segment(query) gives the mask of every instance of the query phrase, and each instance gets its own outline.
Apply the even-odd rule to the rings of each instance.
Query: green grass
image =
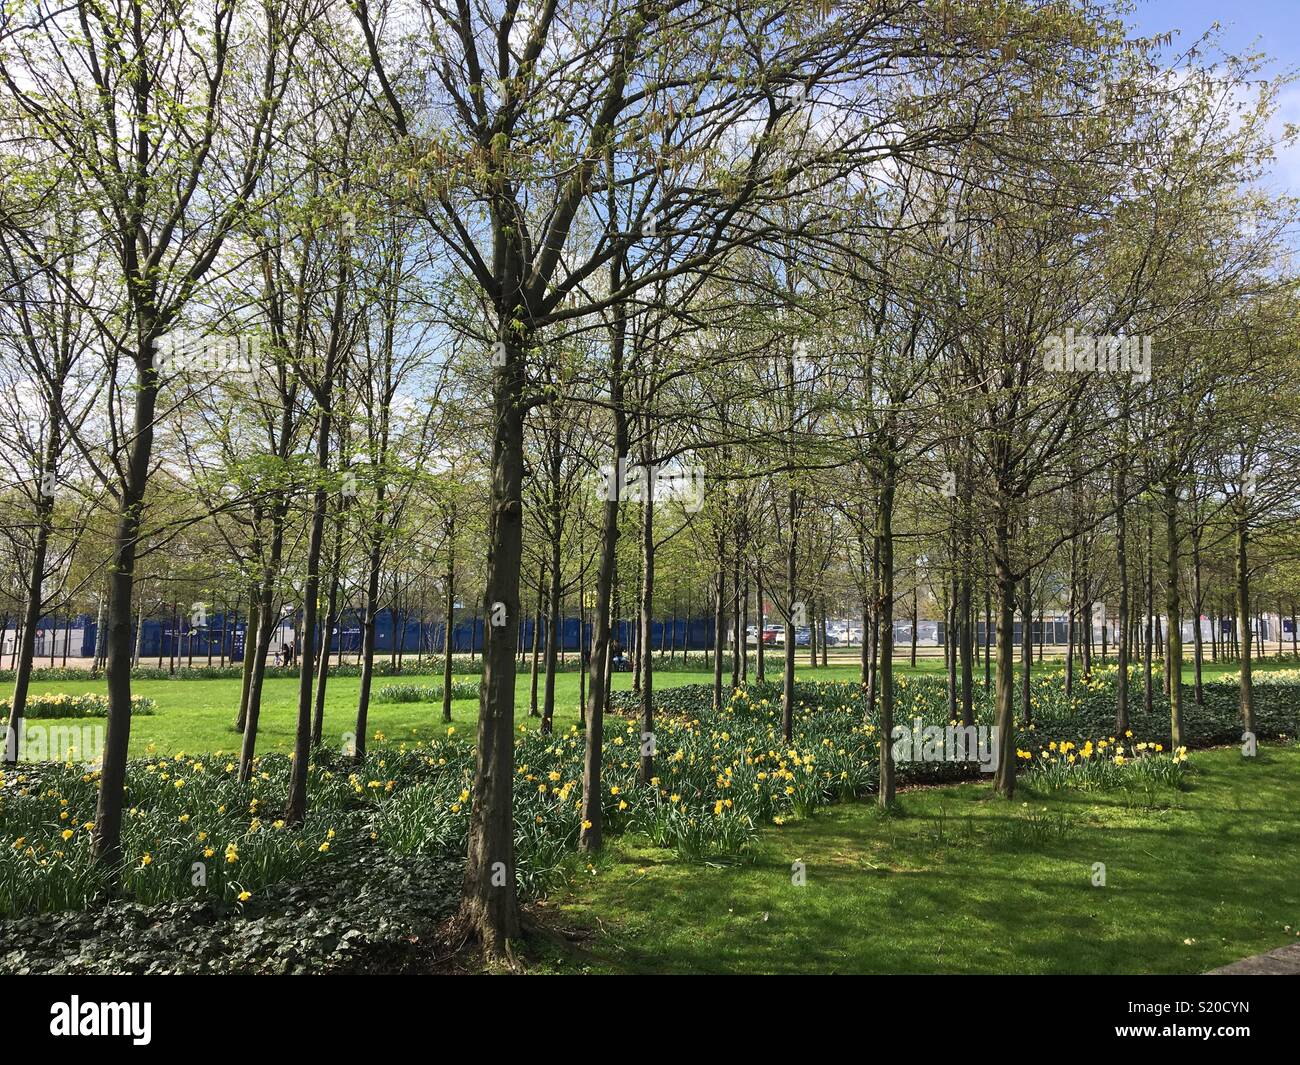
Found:
[[[569,892],[553,896],[541,909],[556,923],[594,930],[584,947],[532,947],[531,965],[538,970],[650,973],[862,972],[867,973],[1196,973],[1294,941],[1300,918],[1294,871],[1300,867],[1300,820],[1294,803],[1300,748],[1273,746],[1249,762],[1235,748],[1196,752],[1188,791],[1161,791],[1155,803],[1121,792],[1035,794],[1027,788],[1011,803],[991,797],[986,784],[914,790],[901,795],[897,816],[882,816],[873,805],[851,804],[821,809],[813,819],[765,829],[753,862],[690,865],[665,852],[619,840],[592,869],[580,863]],[[1106,887],[1092,886],[1093,865],[1106,866]],[[794,862],[804,862],[806,886],[791,883]]]
[[[154,700],[157,706],[154,716],[132,720],[131,755],[236,751],[242,737],[232,728],[239,701],[239,679],[189,680],[135,680],[131,692]],[[266,679],[258,730],[258,752],[291,752],[296,728],[298,682],[296,678]],[[407,703],[370,702],[367,732],[382,732],[388,739],[426,739],[446,734],[441,717],[442,701]],[[354,730],[360,680],[356,677],[331,677],[327,685],[324,732],[327,743],[341,745],[343,735]],[[558,673],[556,685],[556,725],[566,727],[578,721],[579,674]],[[33,694],[52,692],[103,692],[103,680],[45,681],[31,684]],[[453,722],[460,733],[470,735],[479,710],[477,699],[455,699],[452,705]],[[656,688],[706,681],[706,673],[663,672],[655,677]],[[517,678],[517,716],[520,724],[528,722],[529,678],[526,672]],[[633,684],[631,673],[616,673],[612,681],[614,690],[629,690]],[[410,682],[411,676],[375,678],[373,689]],[[856,675],[851,667],[830,667],[817,673],[832,676]],[[33,724],[52,726],[75,723],[61,719],[44,719]],[[77,725],[93,723],[78,719]]]
[[[1293,870],[1300,867],[1300,820],[1294,812],[1294,782],[1300,769],[1300,747],[1265,746],[1257,760],[1245,763],[1236,749],[1194,753],[1188,791],[1022,793],[1012,804],[990,797],[987,783],[905,792],[895,816],[882,816],[872,805],[850,804],[820,809],[811,819],[763,828],[752,860],[692,863],[630,837],[615,838],[591,871],[575,856],[571,885],[538,905],[558,923],[596,930],[581,947],[528,947],[536,970],[623,972],[1199,972],[1292,940],[1300,920]],[[231,728],[240,685],[233,680],[137,680],[132,692],[156,701],[157,713],[133,720],[132,755],[234,751],[240,738]],[[369,728],[393,741],[444,736],[440,701],[425,703],[372,703]],[[266,682],[259,752],[291,750],[298,682],[288,677]],[[325,733],[332,744],[354,727],[358,678],[334,677],[329,683]],[[577,722],[578,674],[558,675],[558,727]],[[466,698],[452,703],[458,739],[472,739],[478,701]],[[103,681],[89,680],[35,683],[34,692],[102,692]],[[855,661],[820,669],[799,667],[800,678],[856,680]],[[708,681],[709,673],[659,672],[657,688]],[[518,723],[529,727],[527,673],[518,677]],[[1105,863],[1108,885],[1093,888],[1090,879],[1095,862]],[[793,886],[791,864],[804,862],[807,886]],[[631,688],[631,674],[615,674],[615,689]],[[411,675],[376,680],[379,687],[412,681]],[[942,661],[929,661],[918,672],[942,672]]]
[[[155,700],[156,713],[132,720],[131,755],[238,751],[242,737],[232,727],[239,701],[239,679],[135,680],[131,692]],[[257,749],[261,753],[292,751],[296,725],[298,681],[295,677],[265,680]],[[425,739],[445,735],[440,700],[428,703],[371,703],[368,716],[368,732],[381,732],[390,739]],[[327,687],[324,734],[327,743],[337,747],[355,727],[359,677],[331,677]],[[557,673],[557,726],[567,727],[578,722],[579,677],[576,672]],[[814,669],[807,665],[807,651],[799,651],[796,673],[801,679],[854,680],[860,675],[856,659]],[[42,681],[31,684],[33,694],[104,692],[103,679],[79,681]],[[711,681],[701,659],[699,672],[658,672],[655,677],[656,689]],[[475,699],[453,700],[453,724],[462,735],[471,735],[479,706]],[[528,716],[530,679],[526,671],[517,676],[517,722],[536,724]],[[374,688],[411,682],[440,683],[440,676],[409,675],[375,678]],[[919,660],[915,672],[903,661],[895,670],[922,673],[943,673],[943,659]],[[632,673],[615,673],[612,682],[614,690],[631,690]],[[780,676],[781,660],[778,653],[768,655],[768,677]],[[39,725],[92,724],[88,720],[43,719]],[[1233,664],[1206,666],[1207,678],[1237,667]],[[982,679],[982,667],[975,676],[978,684]],[[1061,663],[1049,661],[1046,665],[1052,669]]]

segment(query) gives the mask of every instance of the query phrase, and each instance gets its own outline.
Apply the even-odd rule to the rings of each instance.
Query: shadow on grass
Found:
[[[566,966],[641,972],[1198,972],[1288,941],[1283,925],[1300,926],[1300,903],[1293,871],[1300,865],[1300,821],[1288,800],[1300,753],[1289,747],[1246,769],[1233,751],[1204,753],[1191,789],[1171,793],[1172,806],[1153,810],[1131,806],[1115,793],[1052,792],[990,802],[980,784],[915,791],[901,797],[902,816],[883,816],[869,803],[824,808],[816,817],[764,832],[760,849],[750,864],[723,868],[684,864],[669,854],[625,846],[602,876],[562,901],[566,918],[588,923],[595,916],[608,933],[566,961]],[[804,886],[796,884],[795,862],[802,863]]]

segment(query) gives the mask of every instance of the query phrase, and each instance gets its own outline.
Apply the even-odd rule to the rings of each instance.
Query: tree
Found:
[[[269,156],[275,117],[288,85],[285,61],[300,31],[295,19],[309,14],[287,4],[269,3],[260,28],[237,14],[237,0],[219,0],[210,13],[196,14],[181,0],[166,0],[159,8],[128,0],[112,8],[78,0],[69,17],[49,19],[17,32],[0,61],[0,81],[25,127],[68,162],[75,183],[72,195],[79,208],[100,218],[116,264],[113,281],[125,312],[119,327],[106,320],[103,344],[112,380],[122,361],[134,372],[132,424],[113,433],[109,485],[119,506],[108,610],[107,674],[110,705],[94,843],[95,858],[111,868],[117,866],[130,724],[131,602],[140,525],[150,473],[159,381],[156,342],[180,323],[181,315],[252,197]],[[256,102],[239,114],[234,100],[241,95]]]

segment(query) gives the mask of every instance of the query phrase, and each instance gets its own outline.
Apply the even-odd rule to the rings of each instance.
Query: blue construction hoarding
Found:
[[[133,643],[138,641],[140,661],[175,658],[213,660],[242,661],[245,651],[246,619],[215,612],[207,616],[205,625],[193,625],[188,617],[143,620],[143,637],[133,626]],[[404,653],[440,653],[444,650],[445,624],[440,621],[430,622],[385,610],[376,615],[376,653],[391,654],[399,648]],[[653,647],[704,650],[712,645],[713,619],[701,618],[658,621],[651,626]],[[329,651],[347,656],[360,653],[363,633],[361,614],[348,611],[330,628]],[[482,652],[484,646],[486,619],[482,617],[460,620],[452,630],[452,653]],[[96,651],[97,625],[93,619],[85,615],[73,622],[69,656],[92,657]],[[575,617],[562,620],[559,647],[566,652],[578,652],[585,638],[590,641],[593,625]],[[625,648],[631,643],[635,623],[625,620],[615,624],[615,639]],[[62,622],[45,622],[37,636],[37,660],[46,644],[45,630],[60,629],[58,649],[62,652]],[[528,618],[517,629],[521,649],[532,648],[534,619]],[[290,639],[297,616],[286,616],[279,621],[282,632],[272,642],[273,648]],[[539,642],[544,645],[548,626],[543,619]]]

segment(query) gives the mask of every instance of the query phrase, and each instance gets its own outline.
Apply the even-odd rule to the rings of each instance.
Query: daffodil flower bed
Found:
[[[1017,748],[1017,757],[1025,770],[1032,772],[1035,784],[1045,790],[1072,788],[1083,790],[1105,790],[1151,786],[1181,789],[1186,786],[1188,753],[1184,745],[1169,753],[1161,743],[1132,741],[1131,731],[1126,739],[1117,740],[1113,737],[1085,740],[1081,745],[1070,741],[1051,741],[1036,752]]]
[[[140,902],[211,898],[236,906],[248,903],[273,884],[299,881],[345,856],[380,862],[394,858],[453,859],[466,853],[475,753],[451,728],[433,741],[395,742],[378,735],[360,766],[334,753],[318,753],[309,777],[310,814],[304,826],[289,828],[280,815],[288,788],[289,760],[276,754],[258,760],[251,780],[240,784],[234,759],[216,755],[150,757],[129,763],[120,888]],[[807,816],[824,804],[869,795],[876,788],[880,739],[860,684],[799,683],[792,743],[782,739],[779,693],[775,684],[736,690],[715,714],[708,684],[669,689],[656,702],[654,776],[646,786],[636,782],[641,742],[639,722],[611,713],[607,718],[600,787],[603,824],[608,833],[633,833],[690,857],[745,854],[762,826]],[[0,916],[88,906],[105,890],[107,877],[89,859],[99,776],[79,765],[42,763],[0,773]],[[1114,674],[1097,669],[1066,698],[1059,671],[1042,671],[1033,681],[1035,724],[1018,730],[1014,745],[1021,766],[1047,787],[1182,786],[1187,752],[1169,748],[1167,704],[1146,715],[1135,688],[1131,734],[1113,737]],[[563,869],[580,836],[584,735],[575,729],[547,736],[523,723],[515,743],[516,877],[525,895],[537,895]],[[944,678],[903,676],[896,681],[897,724],[950,725]],[[1239,736],[1231,688],[1185,710],[1192,744]],[[901,784],[980,778],[977,763],[917,762],[899,766]],[[1271,701],[1260,689],[1261,738],[1296,732],[1295,703]],[[991,694],[979,688],[976,720],[992,723]],[[632,713],[635,695],[616,692],[613,709]]]
[[[1257,669],[1252,671],[1252,686],[1264,685],[1269,686],[1295,686],[1300,687],[1300,669]],[[1217,683],[1236,686],[1240,683],[1241,676],[1240,672],[1224,674]]]
[[[330,770],[312,767],[310,783],[315,806],[303,828],[291,832],[277,816],[262,813],[263,808],[281,802],[287,791],[289,759],[276,755],[258,761],[252,780],[241,785],[234,761],[218,757],[181,755],[130,762],[122,834],[121,892],[140,902],[152,903],[181,898],[223,898],[230,902],[245,901],[268,884],[301,877],[310,865],[357,844],[358,832],[339,833],[331,821],[343,815],[343,789]],[[10,915],[86,906],[106,889],[108,878],[90,856],[100,779],[98,771],[81,765],[47,763],[0,772],[0,914]]]
[[[360,767],[329,754],[311,768],[309,821],[297,830],[283,825],[279,812],[287,792],[289,761],[275,754],[259,760],[249,783],[238,782],[235,760],[209,755],[138,759],[129,764],[121,889],[140,902],[213,896],[232,904],[254,898],[271,883],[300,878],[313,868],[351,851],[426,857],[464,854],[470,815],[474,752],[449,729],[446,737],[420,744],[377,742]],[[874,778],[875,730],[843,707],[803,707],[796,743],[780,742],[779,716],[768,707],[754,708],[742,694],[710,722],[666,714],[656,727],[658,773],[650,787],[636,784],[640,735],[635,725],[611,718],[604,749],[602,804],[606,830],[638,832],[692,855],[743,853],[764,821],[807,813],[820,803],[869,791]],[[88,906],[105,888],[107,879],[90,859],[98,773],[73,765],[43,764],[6,772],[0,779],[0,915]],[[552,737],[523,726],[516,742],[515,800],[517,877],[527,895],[541,891],[578,844],[584,739],[576,729]]]
[[[109,701],[107,695],[88,693],[78,694],[49,693],[38,695],[29,695],[24,704],[23,719],[104,717],[108,714]],[[134,695],[131,700],[131,715],[149,715],[154,713],[156,704],[152,699]],[[9,700],[0,700],[0,726],[6,725],[12,704]]]

